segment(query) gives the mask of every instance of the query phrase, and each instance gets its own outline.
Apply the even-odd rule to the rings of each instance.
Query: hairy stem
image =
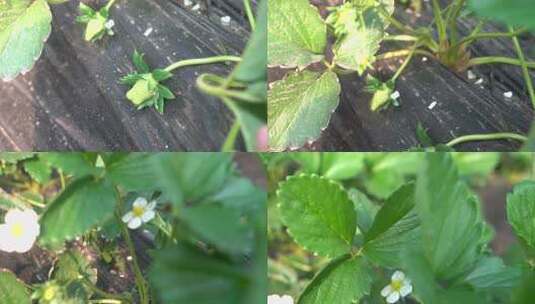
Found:
[[[412,50],[410,49],[402,49],[404,50],[400,50],[388,52],[376,56],[376,59],[379,60],[394,58],[408,55],[410,54]],[[416,49],[415,51],[414,49],[414,54],[424,55],[425,56],[434,57],[434,55],[430,52],[420,49]]]
[[[535,109],[535,94],[531,77],[526,63],[525,56],[521,47],[518,39],[515,34],[515,36],[511,36],[517,53],[520,61],[523,75],[533,108]],[[515,30],[511,27],[510,26],[510,31],[512,34]]]
[[[500,32],[478,33],[471,35],[468,36],[462,39],[456,44],[453,46],[455,47],[459,46],[463,44],[469,43],[475,40],[484,39],[502,38],[518,36],[526,31],[525,29],[521,29],[523,30],[519,30],[510,32]]]
[[[250,0],[243,0],[243,3],[248,20],[252,30],[254,31],[256,27],[256,23],[254,15],[252,9],[251,5]]]
[[[458,137],[452,140],[445,145],[451,147],[463,143],[474,141],[483,141],[502,140],[506,140],[508,139],[523,142],[527,141],[527,137],[519,134],[513,133],[495,133],[491,134],[479,134],[469,135]]]
[[[432,0],[433,12],[439,38],[439,42],[440,46],[445,46],[447,42],[447,31],[442,13],[441,8],[438,2],[438,0]]]
[[[495,56],[489,56],[487,57],[478,57],[470,59],[468,63],[468,67],[485,64],[507,64],[519,66],[523,66],[521,60],[515,58]],[[531,61],[527,61],[523,63],[529,68],[535,69],[535,62]]]
[[[241,128],[240,122],[236,120],[233,124],[231,129],[222,147],[221,151],[224,152],[232,152],[235,150],[235,146],[236,140]]]
[[[171,65],[164,69],[168,72],[171,72],[176,69],[188,66],[189,66],[218,63],[225,62],[239,62],[242,60],[241,57],[233,56],[213,56],[215,57],[201,58],[182,60],[177,62]]]
[[[150,297],[149,288],[140,268],[136,251],[126,224],[122,222],[120,214],[123,208],[124,203],[119,191],[116,188],[116,192],[118,197],[118,208],[116,216],[117,220],[120,224],[121,228],[121,232],[126,243],[130,254],[132,257],[132,266],[135,276],[135,280],[138,291],[139,292],[140,304],[150,304]]]
[[[108,10],[113,6],[113,5],[116,1],[117,0],[110,0],[106,5],[105,7],[107,11]]]
[[[395,82],[399,76],[400,76],[403,71],[408,65],[412,59],[418,46],[419,45],[415,45],[410,51],[408,55],[408,56],[400,67],[396,72],[392,78],[393,79],[391,80]]]

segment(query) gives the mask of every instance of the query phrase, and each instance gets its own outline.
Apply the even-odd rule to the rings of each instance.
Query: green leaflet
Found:
[[[394,268],[395,267],[400,267],[399,254],[404,247],[408,246],[412,243],[420,236],[417,229],[419,225],[419,221],[416,215],[412,212],[414,205],[414,184],[407,184],[400,188],[390,196],[375,216],[375,219],[371,227],[365,235],[365,242],[363,248],[364,255],[374,262],[382,266]]]
[[[370,275],[372,271],[366,261],[361,257],[352,257],[349,255],[345,255],[333,261],[320,272],[307,287],[296,304],[314,304],[337,303],[358,303],[359,299],[369,292],[372,279]]]
[[[356,227],[356,215],[354,211],[353,204],[349,198],[347,193],[339,184],[319,176],[302,174],[298,176],[291,176],[284,182],[280,184],[277,196],[282,221],[288,227],[288,231],[295,241],[307,249],[321,255],[329,257],[335,257],[350,252]]]
[[[492,18],[513,25],[523,26],[531,28],[535,28],[535,18],[533,18],[533,12],[535,9],[535,2],[531,0],[472,0],[468,2],[470,9],[480,16]]]
[[[22,282],[18,280],[16,276],[12,273],[8,271],[4,270],[0,270],[0,303],[7,304],[30,304],[31,302],[29,295],[25,287]]]
[[[193,231],[203,240],[210,244],[214,245],[219,249],[224,252],[232,254],[246,254],[252,250],[253,235],[249,225],[245,223],[238,209],[225,208],[214,204],[205,204],[197,206],[184,208],[180,211],[180,217],[189,227]]]
[[[243,267],[231,263],[227,260],[215,255],[210,255],[196,248],[182,244],[156,252],[150,275],[150,278],[164,303],[187,304],[191,303],[200,304],[249,304],[245,298],[245,293],[252,288],[252,275]]]
[[[329,18],[334,27],[338,28],[337,35],[337,41],[334,47],[334,63],[348,70],[354,70],[361,74],[375,61],[375,56],[385,35],[385,30],[389,24],[380,13],[378,7],[379,5],[383,7],[387,13],[392,14],[394,10],[394,0],[383,0],[379,1],[375,1],[375,5],[371,6],[368,4],[361,7],[359,4],[347,3],[332,14],[336,18]],[[339,30],[341,26],[344,30]]]
[[[479,260],[475,268],[464,280],[475,288],[482,289],[509,288],[514,287],[520,280],[522,273],[520,267],[507,267],[499,257],[485,257]]]
[[[44,44],[50,33],[52,17],[48,3],[44,0],[37,0],[32,3],[28,0],[13,0],[8,2],[4,1],[0,2],[0,78],[6,80],[10,80],[16,77],[19,73],[28,71],[41,54]]]
[[[113,217],[116,204],[116,195],[113,186],[105,179],[95,180],[93,177],[89,176],[73,182],[51,203],[40,219],[42,230],[40,237],[40,242],[45,245],[61,245],[64,241],[72,239],[105,222]]]
[[[321,60],[327,43],[327,29],[316,8],[311,5],[308,0],[268,0],[268,65],[275,66],[295,67],[304,68],[310,64]]]
[[[270,140],[270,149],[277,151],[299,147],[310,141],[316,140],[320,135],[321,131],[327,127],[332,113],[338,105],[341,88],[336,74],[328,70],[323,74],[307,71],[289,73],[283,80],[275,82],[268,94],[268,120]]]
[[[483,227],[477,199],[471,195],[466,186],[458,177],[457,171],[450,154],[436,152],[426,154],[426,159],[419,174],[416,192],[416,209],[421,222],[423,249],[436,277],[445,280],[454,279],[473,268],[480,254],[480,248],[483,237]]]
[[[535,182],[531,181],[525,181],[515,186],[515,187],[512,193],[508,194],[507,199],[507,217],[509,222],[514,229],[516,234],[529,246],[535,249]]]
[[[304,172],[309,173],[313,173],[324,176],[331,179],[340,180],[348,179],[354,177],[364,169],[364,154],[357,154],[349,152],[331,153],[302,152],[298,153],[293,153],[289,155],[299,163],[300,163]]]

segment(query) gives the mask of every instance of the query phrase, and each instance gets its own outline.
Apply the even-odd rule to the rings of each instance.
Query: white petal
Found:
[[[156,204],[156,201],[152,200],[154,201],[152,201],[147,205],[146,210],[153,210],[156,206],[157,202]]]
[[[26,237],[19,240],[14,245],[14,251],[20,253],[24,253],[30,250],[33,246],[36,239],[35,237]]]
[[[392,281],[401,281],[405,279],[405,276],[403,272],[399,271],[395,271],[393,275],[392,276]]]
[[[412,292],[412,285],[408,284],[405,285],[404,285],[400,288],[399,292],[402,297],[406,297],[408,295]]]
[[[11,252],[14,251],[10,249],[11,242],[11,238],[8,225],[4,224],[0,225],[0,250],[3,251],[7,252]]]
[[[9,209],[5,216],[5,223],[7,224],[24,221],[26,217],[24,212],[18,209]]]
[[[390,284],[386,286],[381,290],[381,296],[386,297],[392,293],[393,291],[393,290]]]
[[[145,212],[142,217],[142,221],[146,223],[153,219],[155,216],[155,212],[151,210],[149,210]]]
[[[268,298],[268,304],[279,304],[281,299],[279,295],[269,295]]]
[[[283,304],[293,304],[294,302],[292,297],[288,295],[285,295],[280,298],[281,299],[280,303]]]
[[[395,291],[396,292],[391,293],[386,299],[387,303],[395,303],[400,299],[400,295],[399,293]]]
[[[127,213],[122,217],[122,221],[125,223],[126,223],[130,222],[133,218],[134,217],[133,212],[129,212]]]
[[[137,207],[141,207],[145,208],[147,205],[147,200],[145,198],[141,197],[138,198],[134,201],[133,206]]]
[[[142,221],[141,218],[135,217],[133,219],[128,222],[128,228],[134,230],[138,228],[142,225]]]

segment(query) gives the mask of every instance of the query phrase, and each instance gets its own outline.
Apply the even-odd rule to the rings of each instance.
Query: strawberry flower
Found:
[[[412,291],[412,287],[410,279],[406,278],[405,274],[400,271],[395,271],[391,278],[390,284],[383,288],[381,292],[381,296],[383,296],[386,300],[390,304],[398,302],[402,298],[408,296]]]
[[[128,228],[134,230],[139,228],[142,224],[147,223],[152,220],[155,216],[155,212],[154,210],[156,206],[156,202],[152,200],[149,204],[145,198],[139,197],[134,202],[132,206],[132,210],[127,213],[122,217],[122,221],[127,224]]]
[[[38,215],[31,209],[22,210],[16,209],[10,209],[5,216],[5,223],[0,226],[0,251],[23,253],[29,251],[33,246],[40,232],[40,226],[38,222]]]
[[[121,83],[132,87],[125,96],[135,105],[138,110],[148,107],[154,107],[159,113],[163,114],[164,108],[165,100],[170,99],[174,99],[175,97],[171,90],[167,87],[159,83],[173,76],[172,73],[163,69],[156,69],[151,71],[149,65],[143,60],[143,55],[135,51],[133,57],[133,62],[137,72],[126,75],[121,79]]]

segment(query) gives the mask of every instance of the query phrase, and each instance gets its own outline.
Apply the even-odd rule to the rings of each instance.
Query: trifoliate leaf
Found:
[[[310,64],[321,60],[326,46],[327,38],[327,32],[326,27],[317,9],[310,4],[308,0],[268,0],[268,65],[273,66],[298,67],[303,68]]]
[[[314,175],[307,175],[303,174],[298,176],[291,176],[284,182],[280,184],[277,196],[282,221],[288,227],[288,231],[295,241],[307,249],[324,256],[333,257],[348,253],[351,248],[356,228],[356,215],[351,201],[346,191],[338,184],[325,178]]]
[[[316,140],[320,135],[321,131],[327,127],[331,116],[338,105],[341,88],[337,75],[329,70],[322,74],[310,71],[292,72],[285,78],[272,84],[272,88],[268,93],[268,121],[270,140],[270,149],[278,151],[290,148],[298,148],[310,141]]]
[[[46,0],[35,0],[37,1],[24,0],[0,1],[0,78],[6,80],[10,80],[16,77],[19,73],[28,71],[41,54],[45,42],[51,31],[52,14]]]

